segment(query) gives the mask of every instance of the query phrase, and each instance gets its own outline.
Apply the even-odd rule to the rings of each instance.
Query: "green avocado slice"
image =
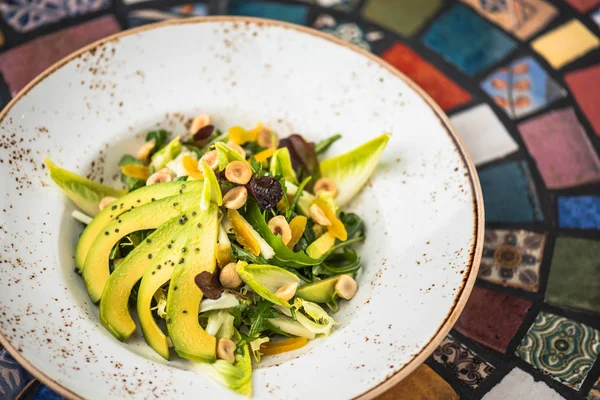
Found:
[[[109,278],[109,255],[112,248],[125,236],[133,232],[141,230],[156,229],[161,225],[185,210],[199,203],[199,191],[164,198],[130,210],[104,227],[91,246],[83,268],[83,277],[91,299],[94,303],[100,300],[106,283]]]
[[[170,275],[176,262],[181,259],[188,240],[186,235],[193,234],[193,224],[198,215],[194,208],[179,214],[162,225],[140,244],[124,259],[110,276],[105,286],[100,303],[100,319],[104,326],[118,339],[124,341],[135,332],[136,325],[131,316],[128,308],[129,296],[134,286],[142,277],[146,271],[152,276],[159,274],[166,277],[163,284],[170,279]],[[155,289],[150,296],[154,295]]]
[[[203,187],[203,180],[194,180],[185,182],[167,182],[143,187],[120,198],[107,207],[95,216],[90,224],[85,228],[80,237],[76,247],[76,265],[80,272],[82,272],[87,255],[92,244],[105,226],[120,215],[135,207],[138,207],[156,200],[180,194],[187,193],[194,191],[201,191]]]
[[[296,291],[296,296],[308,301],[311,301],[317,303],[327,303],[333,301],[335,293],[335,286],[341,275],[339,275],[328,278],[302,286]]]
[[[202,272],[207,271],[213,273],[216,267],[216,248],[219,224],[218,217],[218,207],[212,201],[201,215],[200,228],[195,233],[189,245],[191,257],[185,257],[183,263],[176,265],[175,270],[171,279],[167,299],[167,326],[168,332],[177,353],[182,357],[201,362],[214,362],[216,358],[216,339],[204,331],[198,320],[199,307],[203,294],[195,282],[195,277]]]

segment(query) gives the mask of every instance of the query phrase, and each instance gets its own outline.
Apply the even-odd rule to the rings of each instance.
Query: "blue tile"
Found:
[[[208,14],[208,4],[182,4],[184,5],[175,6],[167,9],[151,8],[136,9],[130,12],[127,17],[129,23],[129,27],[136,27],[151,23],[154,23],[170,19],[191,17],[204,16]]]
[[[0,350],[0,400],[6,400],[13,399],[32,378],[10,355],[5,349]]]
[[[461,5],[456,5],[432,23],[424,35],[422,40],[426,46],[438,53],[449,62],[467,74],[472,76],[491,66],[502,59],[516,47],[516,42],[510,38],[500,30],[489,23],[465,6]]]
[[[301,25],[306,25],[307,23],[309,8],[303,5],[289,4],[282,4],[259,1],[236,0],[231,3],[228,14],[234,15],[258,17],[279,20]]]
[[[522,162],[512,162],[487,168],[479,172],[479,176],[483,192],[486,220],[496,222],[527,222],[543,220],[538,198],[526,164]]]
[[[558,196],[558,207],[559,227],[564,228],[589,229],[600,229],[600,196],[580,196],[576,197]]]
[[[64,400],[64,397],[60,396],[60,395],[54,392],[46,386],[45,385],[41,385],[40,387],[33,397],[32,400]]]

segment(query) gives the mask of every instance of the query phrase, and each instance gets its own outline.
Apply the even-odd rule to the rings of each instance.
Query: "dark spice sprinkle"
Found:
[[[109,232],[107,231],[105,231],[105,235],[109,235]]]
[[[148,258],[151,259],[152,259],[152,254],[148,254]]]
[[[113,205],[111,208],[112,210],[116,210],[117,209],[117,205]]]
[[[179,260],[179,264],[182,264],[184,262],[184,258],[182,258]]]

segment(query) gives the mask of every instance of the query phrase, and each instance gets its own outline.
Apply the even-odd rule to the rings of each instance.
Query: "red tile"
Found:
[[[586,116],[596,134],[600,136],[600,65],[595,65],[590,67],[572,72],[565,76],[565,80],[577,102]]]
[[[600,0],[564,0],[581,13],[585,13],[590,10],[599,5],[600,5]]]
[[[76,50],[99,39],[120,31],[120,27],[114,16],[106,16],[41,37],[10,50],[0,55],[0,69],[13,95],[14,95],[48,67]]]
[[[475,287],[461,315],[454,328],[460,333],[484,346],[504,354],[509,343],[516,333],[532,303],[526,300],[478,287]]]
[[[469,102],[471,98],[470,94],[451,80],[432,65],[423,59],[409,48],[400,43],[395,43],[392,47],[387,50],[381,57],[405,74],[419,85],[446,111]]]

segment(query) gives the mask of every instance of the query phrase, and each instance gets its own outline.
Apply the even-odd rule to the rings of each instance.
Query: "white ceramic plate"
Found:
[[[81,278],[74,272],[74,247],[82,226],[69,216],[74,208],[47,177],[41,163],[46,154],[67,168],[116,185],[117,162],[122,152],[132,152],[141,144],[144,131],[157,126],[183,133],[185,120],[201,111],[211,115],[216,126],[225,129],[235,124],[250,126],[261,120],[282,135],[298,132],[315,141],[340,131],[345,137],[330,150],[333,156],[384,132],[394,132],[373,179],[350,207],[366,219],[368,238],[360,250],[364,263],[359,279],[360,291],[334,318],[342,322],[328,339],[315,341],[295,353],[272,357],[254,372],[254,399],[340,399],[376,396],[408,374],[430,354],[456,321],[474,282],[481,253],[483,221],[481,193],[473,164],[442,112],[422,91],[386,63],[355,47],[309,29],[266,20],[221,17],[172,22],[128,31],[87,47],[54,65],[16,96],[1,114],[0,177],[2,184],[0,231],[0,341],[30,372],[67,397],[102,398],[237,398],[185,361],[165,362],[146,345],[140,335],[124,345],[113,338],[99,323],[96,306],[89,303]]]

